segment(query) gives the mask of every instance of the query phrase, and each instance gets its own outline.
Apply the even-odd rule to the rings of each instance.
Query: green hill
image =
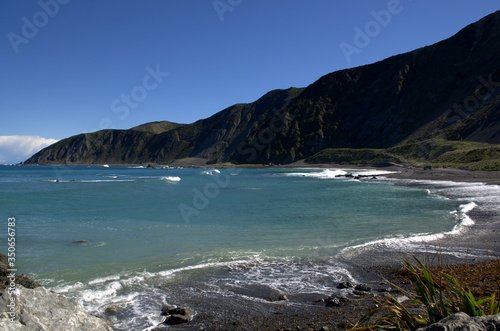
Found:
[[[466,165],[473,168],[499,169],[500,116],[500,11],[466,27],[447,40],[372,64],[327,74],[305,88],[294,88],[271,91],[253,103],[234,105],[206,119],[187,125],[164,122],[149,123],[127,130],[107,130],[70,137],[44,149],[27,160],[26,164],[167,163],[186,158],[196,158],[207,163],[288,163],[303,159],[313,162],[376,163],[380,161],[419,163],[424,162]]]

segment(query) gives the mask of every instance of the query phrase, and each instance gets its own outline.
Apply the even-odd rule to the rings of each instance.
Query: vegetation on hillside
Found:
[[[208,118],[186,125],[167,122],[148,123],[128,130],[106,130],[70,137],[46,148],[27,160],[26,164],[117,164],[148,163],[167,164],[180,159],[204,159],[207,164],[229,162],[237,164],[285,164],[304,159],[315,162],[356,163],[404,162],[412,164],[443,164],[472,169],[499,170],[500,116],[500,10],[463,29],[454,36],[441,42],[372,64],[330,73],[305,88],[293,88],[270,91],[253,103],[233,105]]]

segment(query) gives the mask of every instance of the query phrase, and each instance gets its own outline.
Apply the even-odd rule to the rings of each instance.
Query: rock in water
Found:
[[[57,330],[101,331],[112,331],[113,329],[102,319],[91,315],[81,307],[71,302],[64,296],[50,291],[41,286],[34,289],[28,289],[18,284],[17,289],[18,293],[16,297],[14,321],[11,321],[9,314],[10,308],[6,305],[10,304],[10,295],[5,291],[0,298],[0,329],[10,331]]]
[[[341,289],[352,288],[353,286],[354,285],[350,282],[346,281],[344,282],[342,282],[338,284],[337,288]]]
[[[165,323],[169,325],[174,325],[184,323],[190,321],[194,315],[194,312],[186,308],[182,307],[176,307],[164,306],[162,309],[162,315],[167,317],[163,323]]]
[[[471,317],[464,313],[460,312],[448,317],[442,320],[427,327],[423,328],[417,329],[417,331],[457,331],[461,330],[474,331],[489,331],[500,330],[500,314],[476,317]]]

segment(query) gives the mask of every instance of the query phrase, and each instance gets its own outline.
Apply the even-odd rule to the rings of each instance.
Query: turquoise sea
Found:
[[[1,231],[2,253],[7,253],[7,219],[14,217],[16,221],[16,253],[18,273],[26,273],[47,287],[64,294],[96,314],[106,315],[106,307],[120,306],[120,313],[106,317],[116,322],[116,329],[142,329],[159,323],[158,304],[169,301],[169,287],[195,293],[201,287],[210,288],[214,295],[238,296],[238,290],[251,285],[265,286],[288,294],[328,291],[336,281],[352,279],[352,274],[336,262],[336,256],[383,241],[403,243],[429,239],[450,232],[458,233],[473,222],[467,215],[485,196],[483,192],[499,188],[478,184],[440,183],[384,179],[383,171],[367,170],[301,169],[172,169],[154,169],[137,166],[0,166],[0,197],[1,215],[5,229]],[[378,176],[359,179],[334,177],[348,172]]]

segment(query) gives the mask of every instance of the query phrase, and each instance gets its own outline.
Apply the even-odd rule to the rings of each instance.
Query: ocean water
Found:
[[[9,217],[16,218],[16,248],[18,273],[26,273],[47,287],[64,294],[96,314],[104,315],[116,323],[116,329],[143,329],[159,323],[158,304],[169,303],[169,288],[178,288],[195,293],[203,286],[217,295],[234,296],[243,295],[245,286],[264,286],[287,294],[329,291],[336,281],[353,280],[350,272],[336,262],[335,257],[343,252],[379,242],[406,244],[434,238],[450,232],[458,233],[475,222],[466,214],[480,203],[496,205],[500,188],[480,184],[446,183],[392,180],[383,177],[383,171],[368,170],[290,169],[154,169],[126,166],[0,166],[0,200],[2,224],[6,224]],[[366,178],[359,180],[335,177],[348,172],[377,175],[377,179]],[[7,251],[7,225],[1,233],[2,253]],[[119,307],[119,312],[106,316],[106,307]]]

